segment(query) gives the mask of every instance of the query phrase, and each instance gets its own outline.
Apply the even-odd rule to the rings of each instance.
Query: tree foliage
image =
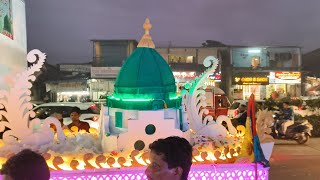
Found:
[[[206,40],[203,44],[202,42],[202,47],[225,47],[228,46],[219,41],[211,40]]]

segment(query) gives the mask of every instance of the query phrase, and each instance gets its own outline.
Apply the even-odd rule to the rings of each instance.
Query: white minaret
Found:
[[[27,50],[26,25],[26,17],[25,4],[24,0],[5,0],[0,2],[0,89],[8,89],[11,79],[9,78],[17,73],[25,70],[27,66],[27,62],[26,58]]]

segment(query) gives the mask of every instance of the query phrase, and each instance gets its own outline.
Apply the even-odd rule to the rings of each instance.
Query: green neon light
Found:
[[[176,96],[174,97],[169,98],[170,100],[177,99],[181,96]]]
[[[110,99],[120,100],[120,98],[116,98],[113,96],[111,96]]]
[[[129,101],[140,102],[144,102],[154,100],[152,99],[121,99],[124,101]]]

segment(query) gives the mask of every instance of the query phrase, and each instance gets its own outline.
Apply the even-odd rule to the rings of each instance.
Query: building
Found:
[[[93,58],[91,70],[91,79],[87,82],[90,90],[90,98],[93,100],[98,100],[107,95],[111,94],[114,90],[114,85],[116,77],[119,72],[121,67],[124,62],[131,54],[136,48],[138,44],[136,40],[91,40],[93,43]]]
[[[10,87],[10,83],[12,83],[7,80],[11,78],[9,77],[13,77],[18,73],[23,72],[27,67],[26,54],[27,56],[27,44],[26,27],[26,23],[25,2],[21,0],[12,0],[10,1],[0,1],[0,65],[0,90],[8,90]]]
[[[84,102],[90,100],[90,90],[87,84],[90,78],[91,63],[66,63],[62,64],[57,64],[58,73],[53,76],[51,74],[51,78],[46,79],[45,83],[46,85],[46,90],[50,95],[50,101],[65,102]]]
[[[121,67],[124,62],[131,54],[136,48],[138,44],[136,40],[91,40],[93,44],[93,57],[92,66],[95,67]]]
[[[226,47],[161,47],[156,49],[168,63],[172,69],[178,88],[180,88],[186,83],[190,81],[202,73],[206,69],[203,64],[204,59],[209,56],[213,56],[219,59],[219,66],[214,74],[208,78],[207,86],[212,89],[214,86],[222,88],[225,92],[226,88],[226,80],[223,75],[224,67],[224,63],[228,63],[230,61],[229,54],[229,49]]]
[[[303,89],[303,95],[312,96],[319,96],[320,94],[320,72],[318,66],[320,58],[320,48],[319,48],[305,54],[304,53],[302,57],[303,61],[303,84],[304,82]]]
[[[297,97],[301,96],[301,66],[302,62],[301,57],[301,47],[282,47],[261,46],[253,47],[233,46],[231,49],[231,63],[230,65],[232,73],[225,74],[228,81],[229,97],[236,99],[247,99],[251,93],[255,94],[256,99],[264,99],[270,97],[271,93],[276,92],[282,97],[290,96],[293,97]]]

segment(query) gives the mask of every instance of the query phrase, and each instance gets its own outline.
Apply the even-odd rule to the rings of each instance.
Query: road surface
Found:
[[[272,180],[320,180],[320,138],[311,138],[307,144],[301,145],[298,144],[294,141],[276,140],[272,155],[270,159],[270,163],[271,167],[269,171],[269,179]]]

